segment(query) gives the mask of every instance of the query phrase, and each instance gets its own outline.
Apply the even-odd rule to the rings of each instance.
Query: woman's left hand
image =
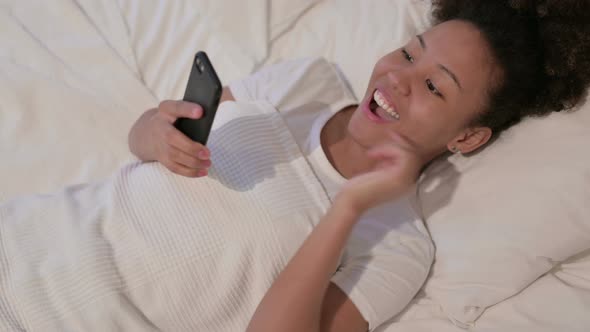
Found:
[[[392,133],[392,142],[369,150],[367,154],[369,158],[379,160],[376,166],[373,170],[351,178],[343,187],[337,196],[334,205],[338,205],[352,209],[356,214],[361,214],[367,210],[389,200],[397,198],[406,192],[416,181],[424,163],[414,147],[408,141],[397,134]]]

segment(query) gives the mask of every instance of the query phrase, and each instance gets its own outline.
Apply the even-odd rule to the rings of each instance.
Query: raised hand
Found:
[[[376,167],[371,171],[354,177],[347,182],[336,197],[335,205],[343,206],[348,209],[352,209],[359,214],[386,201],[394,199],[400,196],[410,189],[417,179],[424,162],[415,149],[408,141],[397,134],[391,133],[392,141],[384,145],[372,149],[367,152],[367,156],[378,161]]]

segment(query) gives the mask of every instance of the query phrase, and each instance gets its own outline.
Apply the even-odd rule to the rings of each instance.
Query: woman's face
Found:
[[[487,96],[498,73],[497,67],[492,60],[487,44],[478,30],[470,24],[462,21],[449,21],[436,26],[423,34],[414,38],[405,46],[386,55],[376,63],[365,96],[352,116],[348,126],[349,135],[360,145],[369,148],[386,142],[391,139],[389,132],[394,131],[413,143],[424,160],[430,160],[454,146],[464,153],[472,151],[485,144],[492,132],[487,128],[469,126],[487,100]]]

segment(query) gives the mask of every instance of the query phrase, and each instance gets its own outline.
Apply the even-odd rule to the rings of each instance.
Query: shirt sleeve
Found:
[[[341,264],[331,281],[346,293],[368,323],[370,332],[402,311],[408,304],[422,286],[427,276],[434,257],[434,246],[423,223],[406,200],[401,200],[372,210],[363,216],[354,229],[343,255]]]
[[[289,60],[265,67],[243,79],[230,83],[229,87],[236,101],[267,101],[280,111],[293,109],[311,101],[332,104],[336,101],[347,100],[356,101],[347,81],[337,67],[321,57]]]

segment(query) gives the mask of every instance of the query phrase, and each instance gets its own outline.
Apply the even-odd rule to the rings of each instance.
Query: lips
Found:
[[[399,120],[400,117],[392,103],[387,100],[383,93],[378,90],[380,89],[376,89],[373,95],[373,100],[382,110],[386,111],[387,114],[393,118],[397,120]]]
[[[400,117],[395,108],[393,103],[387,99],[383,93],[377,89],[376,89],[370,99],[366,100],[363,110],[366,116],[372,121],[376,123],[388,123],[394,121],[399,121]]]

